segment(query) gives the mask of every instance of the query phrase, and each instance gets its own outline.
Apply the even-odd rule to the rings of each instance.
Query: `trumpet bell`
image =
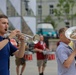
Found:
[[[33,38],[33,42],[34,44],[38,43],[38,42],[40,39],[39,35],[36,34]]]
[[[76,26],[74,26],[69,28],[65,31],[65,35],[68,39],[72,40],[76,40]]]
[[[31,42],[35,44],[38,43],[39,39],[40,40],[39,34],[38,36],[37,34],[33,36],[27,35],[29,36],[25,36],[25,38],[26,42],[31,43]]]

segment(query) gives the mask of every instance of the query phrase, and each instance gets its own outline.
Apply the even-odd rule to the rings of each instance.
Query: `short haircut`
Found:
[[[68,28],[62,28],[60,29],[59,30],[59,35],[64,32],[66,32],[64,31]]]
[[[8,18],[6,15],[2,14],[0,14],[0,19],[3,18]]]

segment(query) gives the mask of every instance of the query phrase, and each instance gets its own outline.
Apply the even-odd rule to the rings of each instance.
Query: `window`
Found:
[[[53,14],[54,12],[54,6],[53,5],[49,5],[49,14]]]
[[[27,15],[31,15],[31,10],[30,8],[27,12]]]
[[[39,15],[42,14],[42,6],[40,5],[38,5],[38,13]]]

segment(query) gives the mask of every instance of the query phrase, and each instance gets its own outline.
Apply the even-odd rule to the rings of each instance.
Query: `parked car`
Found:
[[[56,38],[57,37],[57,33],[54,29],[52,25],[53,24],[45,23],[40,23],[42,24],[38,24],[37,27],[37,34],[40,34],[46,37],[52,38]]]

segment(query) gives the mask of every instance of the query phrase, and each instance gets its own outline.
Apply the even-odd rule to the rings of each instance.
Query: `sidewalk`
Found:
[[[33,54],[33,60],[31,61],[27,61],[26,63],[26,67],[24,72],[23,75],[39,75],[38,72],[37,66],[36,63],[36,56],[37,55]],[[44,75],[57,75],[57,65],[56,60],[51,60],[53,61],[48,61],[47,64]],[[16,72],[15,58],[14,56],[10,58],[10,70],[11,74],[9,75],[17,75]]]

